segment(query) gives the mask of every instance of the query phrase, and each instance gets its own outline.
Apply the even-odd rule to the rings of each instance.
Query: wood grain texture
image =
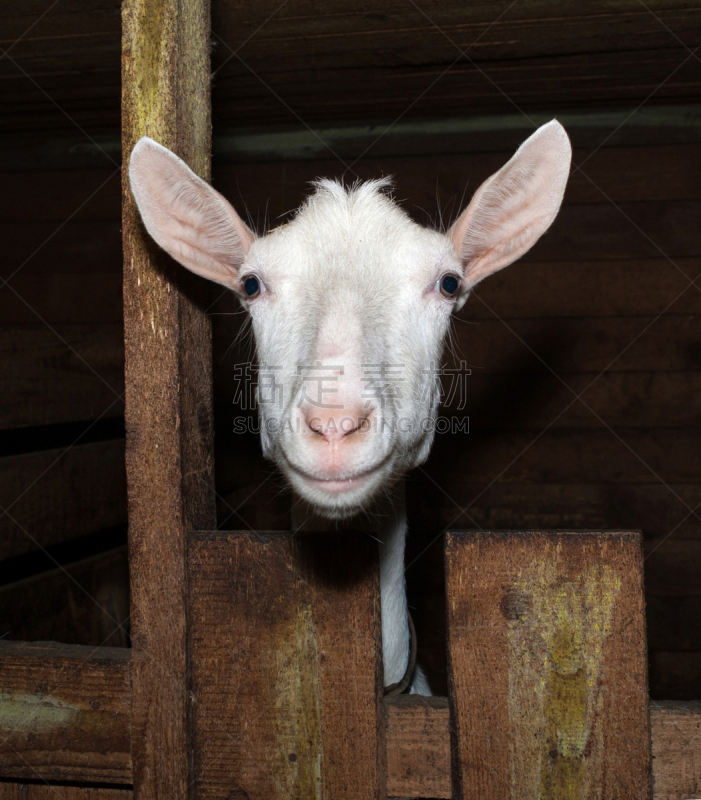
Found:
[[[27,643],[0,641],[0,777],[115,783],[131,783],[131,700],[129,670],[130,653],[127,649],[69,646],[52,643]]]
[[[651,2],[649,10],[628,1],[613,6],[601,1],[577,8],[570,0],[548,3],[530,0],[511,12],[506,4],[430,4],[424,9],[407,7],[399,2],[349,4],[338,0],[321,8],[308,0],[282,10],[273,2],[246,3],[240,6],[215,3],[214,29],[221,41],[217,48],[215,66],[221,65],[233,49],[242,48],[243,63],[233,58],[219,74],[216,86],[218,118],[229,124],[291,123],[291,107],[305,122],[395,117],[424,93],[411,115],[450,115],[457,108],[512,113],[511,101],[529,113],[544,107],[637,103],[698,98],[698,72],[684,47],[698,42],[698,11],[684,2]],[[68,115],[56,109],[8,58],[2,66],[2,104],[9,111],[0,122],[0,129],[9,132],[67,130],[73,119],[94,134],[119,125],[119,29],[115,3],[111,0],[86,13],[83,2],[68,2],[66,11],[53,10],[26,35],[21,36],[46,8],[7,10],[1,20],[8,42],[22,37],[11,54]]]
[[[209,42],[210,18],[208,0],[163,0],[157,3],[133,0],[123,3],[122,104],[124,295],[126,371],[127,474],[129,498],[130,561],[132,596],[134,771],[135,796],[140,800],[159,798],[182,800],[190,796],[192,782],[188,698],[186,531],[215,527],[212,439],[210,324],[202,309],[204,284],[169,259],[146,235],[130,192],[127,171],[129,153],[139,138],[147,134],[178,154],[203,178],[208,179],[211,148]]]
[[[451,798],[450,731],[449,708],[447,697],[424,697],[413,695],[384,698],[387,731],[387,797],[414,797]]]
[[[451,798],[450,768],[449,710],[446,698],[409,697],[386,699],[388,758],[388,796]],[[701,791],[701,710],[698,703],[666,702],[653,701],[650,705],[650,719],[653,762],[654,800],[685,800],[698,796]]]
[[[668,702],[651,702],[650,711],[654,784],[654,800],[685,800],[701,796],[701,703],[678,703]]]
[[[94,531],[126,523],[126,481],[124,463],[124,439],[108,441],[6,457],[0,460],[0,505],[10,513],[0,518],[0,559],[19,555]]]
[[[190,611],[195,768],[197,798],[237,797],[253,800],[322,800],[366,800],[384,798],[385,754],[380,704],[382,688],[379,590],[376,543],[365,534],[332,533],[317,534],[202,533],[190,536]]]
[[[4,429],[123,415],[123,345],[121,324],[67,325],[49,327],[35,316],[31,324],[0,327],[0,390],[5,398],[0,413],[0,426]]]
[[[446,589],[448,604],[449,687],[453,727],[453,797],[512,798],[519,800],[531,798],[650,797],[650,771],[646,657],[640,535],[631,533],[479,532],[446,535]]]
[[[131,800],[133,793],[131,789],[123,788],[92,786],[74,786],[55,784],[34,784],[0,783],[0,800]]]
[[[15,641],[59,641],[66,644],[125,647],[129,644],[129,580],[126,547],[120,547],[5,585],[0,588],[0,624],[3,635]]]

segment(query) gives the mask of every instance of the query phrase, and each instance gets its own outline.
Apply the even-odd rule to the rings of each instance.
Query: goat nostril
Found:
[[[320,418],[314,417],[307,422],[309,428],[313,431],[319,435],[324,436],[323,424]]]

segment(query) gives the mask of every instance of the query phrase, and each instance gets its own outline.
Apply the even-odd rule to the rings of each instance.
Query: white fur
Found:
[[[475,283],[521,256],[551,224],[562,201],[571,155],[567,134],[554,120],[527,140],[505,167],[484,183],[447,235],[415,224],[390,198],[388,181],[373,181],[348,187],[323,179],[290,223],[256,239],[231,206],[172,153],[149,139],[142,139],[133,150],[129,168],[132,190],[148,231],[162,247],[192,271],[233,288],[251,315],[259,363],[283,390],[259,397],[264,454],[276,462],[298,495],[318,514],[328,519],[348,519],[368,509],[375,519],[380,551],[383,652],[386,685],[401,679],[407,666],[409,642],[404,569],[406,518],[400,476],[426,459],[430,450],[440,394],[437,375],[450,314],[465,301]],[[448,272],[460,277],[461,285],[456,297],[447,298],[440,292],[440,280]],[[263,290],[254,300],[246,297],[244,282],[255,275]],[[424,676],[418,671],[412,691],[430,693]],[[319,395],[319,386],[336,392]]]

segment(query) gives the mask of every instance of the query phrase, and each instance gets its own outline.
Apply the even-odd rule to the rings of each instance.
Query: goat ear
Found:
[[[254,239],[254,235],[224,198],[196,174],[179,158],[169,150],[147,137],[142,137],[133,149],[129,166],[129,178],[132,191],[147,231],[159,245],[184,266],[199,275],[231,288],[235,288],[238,270]]]
[[[522,144],[509,162],[480,186],[470,203],[447,233],[463,263],[467,286],[474,285],[487,276],[507,266],[529,250],[552,223],[560,207],[568,177],[571,158],[571,146],[565,130],[555,119],[541,127]]]

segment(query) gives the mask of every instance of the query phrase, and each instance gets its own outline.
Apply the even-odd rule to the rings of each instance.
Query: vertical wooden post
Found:
[[[485,800],[576,800],[650,797],[650,746],[641,541],[637,533],[478,532],[448,535],[446,546],[451,733],[453,737],[453,798],[481,798]]]
[[[386,756],[383,715],[378,553],[376,543],[364,534],[334,533],[297,534],[195,533],[190,538],[191,632],[194,743],[197,796],[201,800],[227,798],[244,800],[383,800],[386,796]]]
[[[212,456],[211,331],[196,295],[205,288],[171,261],[145,234],[128,186],[127,169],[130,152],[140,136],[147,135],[176,152],[202,177],[208,179],[211,146],[209,46],[210,12],[208,0],[123,0],[122,107],[124,290],[126,361],[126,409],[133,656],[133,746],[135,798],[185,799],[192,791],[191,750],[189,746],[186,538],[187,530],[215,527]]]

